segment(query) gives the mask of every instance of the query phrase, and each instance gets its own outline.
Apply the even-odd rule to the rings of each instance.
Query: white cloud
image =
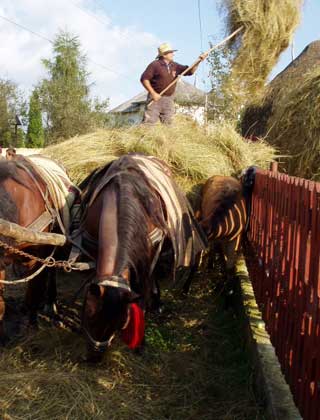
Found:
[[[53,39],[57,32],[61,29],[67,30],[79,36],[84,51],[89,59],[88,68],[91,75],[90,80],[95,83],[92,93],[103,98],[110,97],[113,106],[135,94],[140,90],[139,79],[140,75],[148,61],[153,55],[159,41],[153,34],[139,31],[134,27],[119,27],[101,9],[97,10],[92,0],[57,0],[53,1],[35,0],[1,0],[0,15],[5,17],[40,34],[49,39]],[[45,74],[40,60],[51,56],[52,44],[0,18],[0,77],[5,77],[14,81],[25,90],[29,91]],[[113,70],[117,73],[110,72],[93,63],[98,63]],[[83,10],[87,10],[87,14]]]

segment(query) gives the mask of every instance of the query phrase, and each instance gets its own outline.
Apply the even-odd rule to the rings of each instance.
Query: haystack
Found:
[[[270,83],[266,94],[260,105],[250,106],[245,112],[242,122],[242,134],[249,137],[256,136],[263,136],[269,142],[277,147],[282,155],[286,155],[282,169],[293,175],[320,180],[320,147],[319,143],[320,133],[320,123],[318,117],[320,94],[319,70],[320,60],[320,41],[315,41],[305,48],[303,52],[282,72]]]
[[[286,159],[286,169],[290,174],[302,177],[320,181],[320,121],[319,117],[320,113],[320,68],[316,68],[304,76],[300,84],[294,84],[286,95],[281,95],[273,102],[273,111],[268,123],[269,134],[268,138],[271,143],[277,145],[283,153],[290,156]]]
[[[212,125],[207,131],[188,119],[181,118],[173,125],[168,127],[161,125],[153,127],[137,126],[129,128],[122,128],[101,130],[94,133],[74,138],[54,146],[50,146],[44,150],[45,154],[61,162],[67,169],[72,180],[79,184],[92,170],[126,153],[133,152],[139,152],[156,156],[167,162],[172,169],[174,176],[184,191],[192,195],[198,185],[214,174],[227,175],[236,175],[244,168],[254,164],[266,168],[275,155],[274,149],[262,141],[257,143],[248,142],[240,136],[230,124],[222,123]]]
[[[222,8],[226,13],[227,28],[230,33],[243,26],[244,30],[230,42],[235,52],[230,81],[238,95],[246,97],[250,94],[251,99],[263,91],[268,76],[277,62],[280,55],[289,45],[292,35],[300,20],[300,9],[302,5],[302,0],[225,0],[221,2]]]
[[[320,65],[320,41],[314,41],[307,46],[297,58],[293,61],[268,84],[265,94],[260,102],[248,106],[245,111],[241,123],[241,132],[244,137],[266,137],[269,127],[268,121],[272,114],[274,106],[278,102],[280,98],[288,94],[294,86],[300,85],[306,75],[315,68]]]

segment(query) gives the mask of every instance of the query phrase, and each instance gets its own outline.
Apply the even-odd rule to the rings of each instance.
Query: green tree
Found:
[[[18,148],[26,147],[30,147],[31,146],[26,146],[26,138],[24,131],[20,128],[18,128],[15,137],[14,146]]]
[[[41,82],[40,93],[42,108],[46,116],[46,142],[49,143],[64,139],[87,132],[91,127],[91,103],[89,95],[88,73],[86,69],[86,58],[81,52],[79,38],[67,32],[60,32],[55,39],[53,46],[53,60],[45,59],[42,61],[48,73],[49,77]]]
[[[44,147],[44,133],[42,121],[41,105],[40,103],[38,90],[35,88],[31,95],[29,104],[28,123],[28,127],[26,139],[26,146],[33,148]]]
[[[22,94],[14,83],[9,80],[0,79],[0,145],[3,147],[13,146],[18,147],[24,142],[24,134],[22,130],[18,129],[16,134],[15,130],[16,116],[24,118],[26,115],[26,104]]]
[[[235,100],[231,87],[230,79],[231,71],[231,66],[233,58],[233,52],[226,46],[211,52],[208,58],[210,67],[209,74],[211,85],[211,91],[209,95],[208,118],[212,120],[220,119],[225,119],[232,120],[236,119],[239,112],[239,107]]]
[[[91,118],[92,128],[103,128],[107,127],[110,123],[110,118],[108,113],[109,103],[109,99],[103,100],[98,99],[100,98],[95,97],[92,102],[91,107],[92,111],[91,112]]]

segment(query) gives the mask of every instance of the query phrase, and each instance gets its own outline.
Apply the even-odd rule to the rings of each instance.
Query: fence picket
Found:
[[[293,393],[295,401],[305,420],[318,420],[320,415],[320,184],[274,172],[258,170],[253,193],[250,226],[248,237],[251,253],[247,260],[257,301],[260,308],[283,371]]]

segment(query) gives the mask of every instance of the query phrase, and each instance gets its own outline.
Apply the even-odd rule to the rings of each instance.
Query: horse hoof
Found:
[[[57,307],[55,303],[51,304],[45,304],[43,309],[43,313],[48,316],[48,317],[53,318],[58,314]]]

